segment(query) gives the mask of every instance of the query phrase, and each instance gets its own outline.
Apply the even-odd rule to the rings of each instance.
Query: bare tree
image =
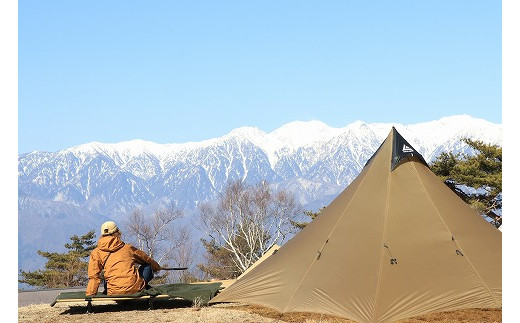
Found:
[[[195,281],[199,281],[202,279],[193,271],[196,270],[193,265],[194,265],[196,258],[196,254],[198,253],[199,249],[198,245],[195,245],[191,239],[189,239],[184,241],[184,243],[174,250],[172,259],[174,266],[179,267],[187,267],[187,270],[179,271],[175,271],[171,272],[171,279],[174,281],[178,281],[182,283],[190,283]]]
[[[183,217],[183,212],[172,205],[164,209],[157,210],[151,214],[146,214],[140,209],[134,210],[124,222],[125,234],[136,247],[142,250],[159,263],[163,265],[173,259],[175,250],[181,246],[187,241],[188,233],[186,227],[176,227],[174,222]]]
[[[228,184],[216,204],[204,203],[199,208],[201,222],[214,243],[212,248],[224,249],[227,253],[238,270],[238,275],[248,268],[275,244],[282,244],[287,236],[291,231],[291,222],[301,210],[300,206],[295,200],[294,196],[288,192],[283,190],[273,192],[268,183],[264,181],[250,187],[240,181],[233,181]],[[206,249],[211,244],[206,244]]]

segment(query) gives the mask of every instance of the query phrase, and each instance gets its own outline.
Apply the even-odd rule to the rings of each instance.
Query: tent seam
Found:
[[[462,253],[465,255],[464,257],[470,266],[472,270],[476,273],[479,279],[490,295],[496,305],[500,305],[493,293],[489,287],[485,282],[478,271],[467,256],[464,250],[459,244],[457,240],[454,240],[454,243],[460,248]],[[426,189],[424,184],[418,171],[414,163],[413,169],[416,174],[419,181],[430,202],[445,228],[452,237],[453,239],[454,235],[453,234],[444,220],[442,216],[433,202],[430,195]]]
[[[382,245],[385,244],[387,229],[388,212],[389,208],[390,200],[391,176],[392,172],[389,173],[387,180],[387,188],[388,186],[387,192],[385,209],[385,213],[383,225],[383,230]],[[380,256],[378,276],[376,291],[375,300],[374,315],[377,315],[377,308],[378,300],[380,295],[380,291],[381,279],[383,267],[383,260],[385,251],[382,246]]]
[[[355,192],[352,195],[352,197],[339,218],[327,237],[326,241],[328,241],[332,235],[345,214],[349,206],[352,201],[354,196],[358,193],[359,189],[362,185],[366,178],[367,171],[363,177],[361,181],[357,187]],[[311,268],[316,261],[318,259],[315,257],[307,269],[305,273],[295,289],[289,300],[286,305],[283,312],[286,312],[289,306],[289,305],[296,294]],[[320,250],[322,251],[324,248],[325,243]]]

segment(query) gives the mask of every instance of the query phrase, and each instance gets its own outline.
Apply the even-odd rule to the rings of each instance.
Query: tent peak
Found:
[[[414,159],[422,163],[428,167],[427,163],[421,154],[409,143],[404,138],[393,126],[392,129],[392,156],[391,169],[392,171],[396,168],[402,163],[406,161]]]
[[[366,167],[380,151],[382,146],[388,141],[392,141],[390,143],[392,146],[391,165],[390,167],[392,171],[400,165],[405,162],[411,160],[419,161],[420,162],[428,167],[427,163],[421,154],[400,134],[393,125],[388,136],[382,144],[378,148],[374,154],[369,158],[365,165]]]

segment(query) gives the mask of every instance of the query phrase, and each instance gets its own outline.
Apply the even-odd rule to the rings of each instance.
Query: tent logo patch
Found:
[[[410,153],[415,151],[410,147],[404,144],[403,145],[402,152],[405,153]]]

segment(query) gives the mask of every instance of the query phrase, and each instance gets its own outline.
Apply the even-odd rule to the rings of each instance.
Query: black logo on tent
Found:
[[[397,166],[406,161],[414,159],[419,161],[425,165],[428,166],[426,162],[422,156],[399,134],[395,128],[392,128],[393,133],[392,154],[391,170],[393,171]]]

